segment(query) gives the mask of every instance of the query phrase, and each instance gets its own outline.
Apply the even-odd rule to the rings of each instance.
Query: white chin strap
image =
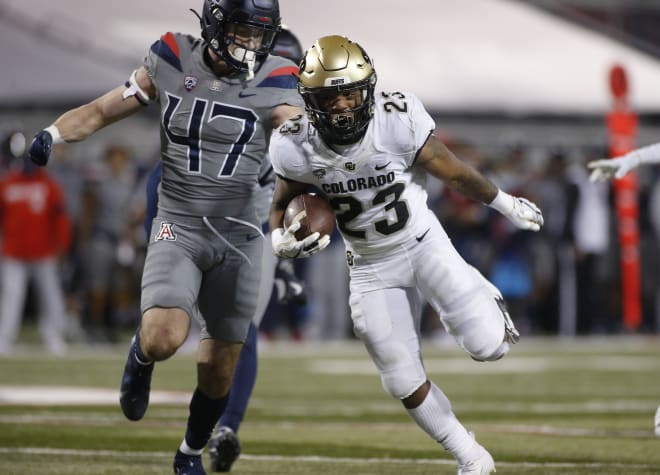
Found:
[[[248,71],[247,75],[246,80],[249,81],[254,78],[254,69],[256,61],[256,52],[240,47],[236,47],[233,51],[229,51],[229,53],[234,59],[247,65]]]

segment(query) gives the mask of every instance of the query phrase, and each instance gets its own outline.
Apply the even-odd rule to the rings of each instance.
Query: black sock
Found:
[[[228,396],[218,399],[213,399],[208,397],[197,387],[191,399],[189,407],[189,416],[185,438],[186,444],[191,448],[195,450],[199,450],[203,449],[210,438],[213,428],[223,412],[227,404]]]

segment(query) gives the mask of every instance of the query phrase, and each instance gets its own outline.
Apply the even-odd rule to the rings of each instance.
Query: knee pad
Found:
[[[403,399],[409,396],[423,384],[427,379],[423,366],[417,353],[408,347],[402,342],[392,339],[370,340],[362,319],[355,319],[354,329],[357,336],[362,339],[380,375],[382,387],[386,393],[397,399]]]
[[[478,354],[470,353],[470,355],[474,360],[482,362],[489,361],[495,361],[500,359],[508,353],[510,347],[507,342],[502,342],[498,348],[493,352],[489,354],[481,353]]]
[[[500,358],[506,354],[509,350],[509,345],[504,340],[504,325],[500,325],[496,318],[484,318],[475,316],[471,318],[463,318],[459,325],[455,325],[451,329],[451,333],[460,347],[474,359],[478,361],[492,361]]]
[[[386,393],[395,398],[401,400],[406,398],[415,392],[418,388],[424,384],[427,378],[422,370],[421,377],[418,371],[411,367],[406,366],[386,372],[380,373],[382,387]]]
[[[406,291],[401,289],[387,289],[375,292],[364,293],[354,292],[350,299],[354,331],[364,344],[379,372],[383,389],[394,398],[401,399],[408,397],[427,380],[420,354],[419,338],[414,325],[414,317],[411,313],[410,300],[404,295]]]
[[[502,358],[509,350],[509,345],[504,341],[504,337],[498,333],[497,334],[480,332],[478,328],[463,333],[456,336],[457,341],[461,347],[465,351],[474,359],[478,361],[492,361]]]

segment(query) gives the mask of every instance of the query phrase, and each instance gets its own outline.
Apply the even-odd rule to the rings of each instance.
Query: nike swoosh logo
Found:
[[[246,238],[248,242],[256,239],[260,237],[262,237],[258,234],[251,235],[249,233]]]
[[[377,166],[374,167],[376,171],[379,171],[384,169],[392,162],[390,161],[383,165]]]
[[[415,237],[415,239],[418,241],[416,242],[421,242],[425,237],[430,230],[430,228],[424,232],[424,233],[420,235]]]
[[[257,94],[255,93],[246,93],[242,91],[240,91],[238,95],[239,95],[240,98],[244,98],[254,96]]]

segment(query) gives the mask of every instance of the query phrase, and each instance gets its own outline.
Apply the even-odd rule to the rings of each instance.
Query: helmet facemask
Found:
[[[306,53],[301,63],[298,89],[305,103],[308,116],[320,135],[328,144],[347,145],[358,142],[365,134],[374,110],[374,92],[377,77],[372,63],[366,52],[357,44],[341,36],[327,36],[319,39]],[[349,109],[341,111],[332,111],[331,102],[341,95],[355,104]]]
[[[374,100],[375,74],[366,80],[344,86],[338,86],[301,91],[310,119],[326,142],[330,144],[347,145],[359,141],[364,135],[373,114]],[[354,100],[356,106],[340,111],[331,111],[329,102],[338,95],[344,95]]]

